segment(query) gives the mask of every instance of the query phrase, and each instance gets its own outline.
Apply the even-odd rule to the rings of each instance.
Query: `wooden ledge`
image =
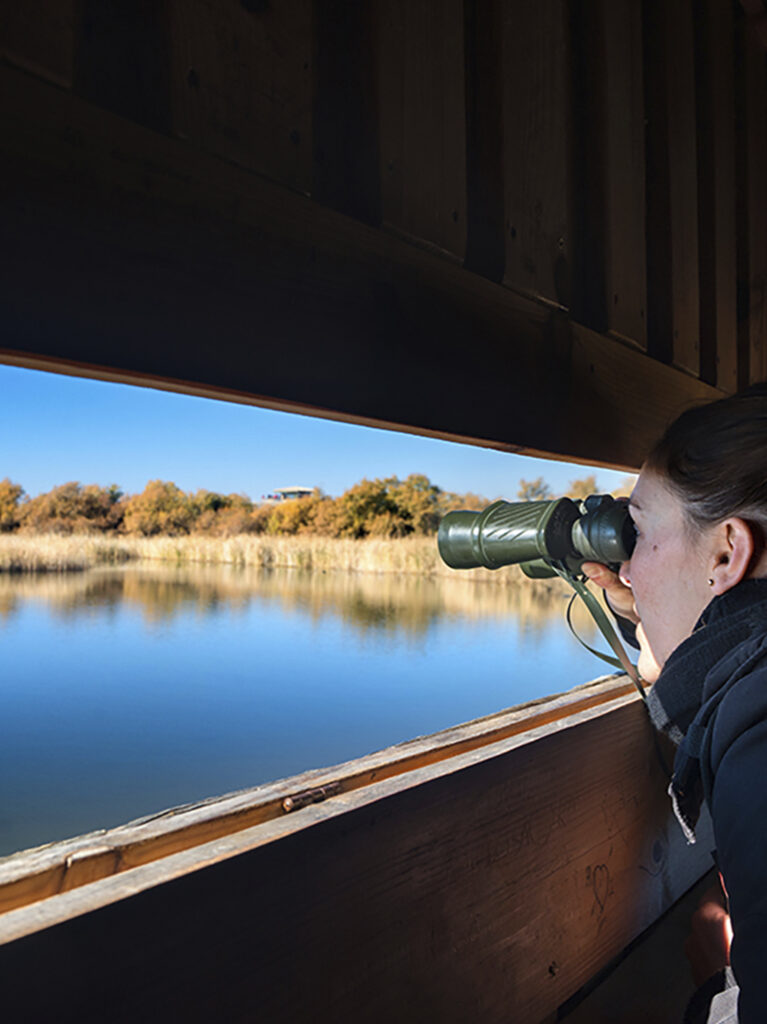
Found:
[[[178,862],[184,872],[279,837],[339,813],[457,769],[468,763],[504,753],[517,743],[537,738],[543,730],[568,727],[636,697],[633,685],[623,676],[609,676],[555,697],[538,700],[335,766],[309,771],[293,777],[189,805],[177,807],[116,827],[14,854],[0,861],[0,915],[184,852],[190,854]],[[17,936],[17,925],[0,916],[0,943]],[[128,888],[135,892],[135,875]],[[150,873],[141,878],[152,879],[160,876]]]
[[[251,1019],[253,1012],[277,1024],[317,1019],[317,1007],[330,1008],[334,1019],[376,1022],[399,1018],[408,992],[418,995],[411,1019],[504,1021],[539,1022],[551,1015],[628,946],[710,867],[710,835],[701,821],[698,846],[687,847],[670,808],[647,714],[623,678],[614,678],[341,765],[11,858],[3,866],[7,898],[20,904],[0,917],[0,956],[6,984],[4,1006],[23,1019],[52,1020],[63,1005],[76,1020],[167,1020]]]

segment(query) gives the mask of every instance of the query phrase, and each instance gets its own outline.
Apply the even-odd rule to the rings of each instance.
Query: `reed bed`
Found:
[[[115,565],[129,561],[134,557],[117,538],[94,534],[65,536],[52,534],[36,535],[0,534],[0,572],[18,573],[35,572],[66,572],[87,570],[101,564]]]
[[[83,570],[102,565],[114,565],[129,562],[159,562],[175,564],[230,565],[245,568],[287,568],[304,570],[407,574],[434,577],[471,578],[503,585],[517,585],[528,580],[515,568],[493,571],[481,569],[458,573],[441,563],[435,537],[410,537],[398,539],[367,538],[362,540],[342,539],[313,536],[276,536],[247,534],[224,538],[204,535],[144,537],[93,534],[64,536],[57,535],[0,534],[0,572],[59,572]]]

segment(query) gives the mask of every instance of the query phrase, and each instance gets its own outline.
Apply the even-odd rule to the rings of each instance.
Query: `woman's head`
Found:
[[[762,537],[767,536],[767,383],[756,385],[733,396],[685,411],[668,429],[649,454],[644,466],[664,480],[682,503],[691,528],[701,530],[732,516],[737,516],[751,523]]]
[[[630,561],[624,564],[621,575],[631,585],[646,641],[640,662],[640,671],[648,678],[653,678],[653,661],[662,666],[670,653],[688,636],[711,598],[732,588],[746,576],[767,574],[764,539],[767,534],[767,386],[760,385],[740,394],[684,413],[672,424],[650,453],[631,497],[630,508],[639,535]]]

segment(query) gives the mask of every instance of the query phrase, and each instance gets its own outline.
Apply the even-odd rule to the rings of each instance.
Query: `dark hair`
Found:
[[[754,385],[730,397],[687,410],[674,421],[651,451],[646,461],[647,468],[661,475],[683,504],[691,524],[699,529],[715,524],[731,516],[737,516],[760,528],[763,539],[767,534],[767,382]]]

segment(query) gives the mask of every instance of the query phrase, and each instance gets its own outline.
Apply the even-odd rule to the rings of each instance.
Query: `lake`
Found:
[[[114,825],[169,807],[339,762],[590,680],[610,670],[577,644],[564,623],[565,597],[525,585],[507,587],[470,581],[367,574],[240,570],[224,567],[175,568],[147,565],[60,575],[0,576],[0,642],[3,648],[0,687],[0,854]],[[597,641],[588,621],[578,615],[579,632],[593,645]]]

